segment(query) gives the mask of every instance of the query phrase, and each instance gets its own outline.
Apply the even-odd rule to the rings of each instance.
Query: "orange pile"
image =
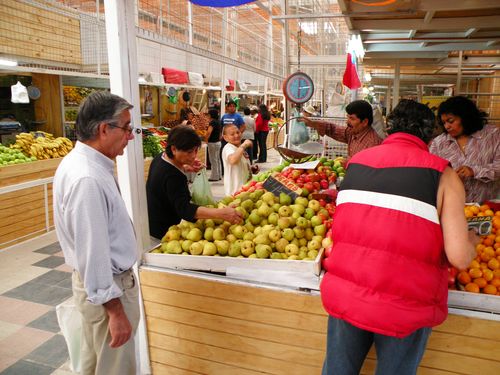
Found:
[[[466,218],[486,216],[491,216],[493,226],[491,234],[481,237],[481,242],[476,245],[476,249],[477,255],[470,265],[467,270],[462,271],[458,273],[457,278],[458,282],[469,292],[490,294],[493,295],[500,295],[500,211],[493,212],[488,205],[481,205],[480,207],[476,206],[466,206],[464,210]]]

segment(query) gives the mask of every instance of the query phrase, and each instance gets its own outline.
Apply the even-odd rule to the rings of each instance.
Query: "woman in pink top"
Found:
[[[434,139],[430,147],[430,152],[448,160],[464,183],[467,202],[479,202],[500,197],[500,129],[492,125],[487,125],[487,114],[479,110],[471,100],[461,96],[456,96],[448,99],[439,105],[438,114],[438,120],[444,128],[445,132]]]
[[[270,112],[265,104],[261,104],[259,107],[259,112],[255,121],[256,127],[256,131],[259,153],[257,163],[265,163],[267,160],[267,148],[266,144],[267,138],[269,132],[269,128],[268,124],[271,118]]]

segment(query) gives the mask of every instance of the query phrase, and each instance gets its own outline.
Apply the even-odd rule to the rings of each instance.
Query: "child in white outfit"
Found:
[[[227,143],[224,147],[222,153],[222,157],[224,172],[224,191],[226,196],[229,196],[233,194],[244,184],[251,178],[251,171],[249,157],[245,150],[252,146],[252,141],[246,139],[241,145],[241,134],[238,128],[234,125],[226,125],[223,129],[223,138]]]

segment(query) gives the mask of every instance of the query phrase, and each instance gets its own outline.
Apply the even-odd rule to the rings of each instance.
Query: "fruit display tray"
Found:
[[[263,259],[255,258],[246,258],[224,257],[167,254],[163,253],[154,253],[148,252],[143,254],[143,264],[151,266],[162,267],[173,269],[203,271],[225,273],[228,268],[232,267],[252,269],[284,271],[290,272],[309,273],[319,276],[321,272],[321,262],[325,249],[321,249],[314,261],[290,260]]]
[[[500,296],[491,295],[485,294],[478,294],[474,293],[450,290],[448,297],[448,307],[472,310],[476,311],[487,312],[496,314],[500,314]]]

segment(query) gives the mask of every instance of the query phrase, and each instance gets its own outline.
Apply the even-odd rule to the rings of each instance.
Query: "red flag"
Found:
[[[361,87],[361,83],[358,76],[353,56],[349,52],[347,55],[347,62],[345,71],[343,77],[343,81],[342,81],[345,86],[352,90],[357,89]]]

